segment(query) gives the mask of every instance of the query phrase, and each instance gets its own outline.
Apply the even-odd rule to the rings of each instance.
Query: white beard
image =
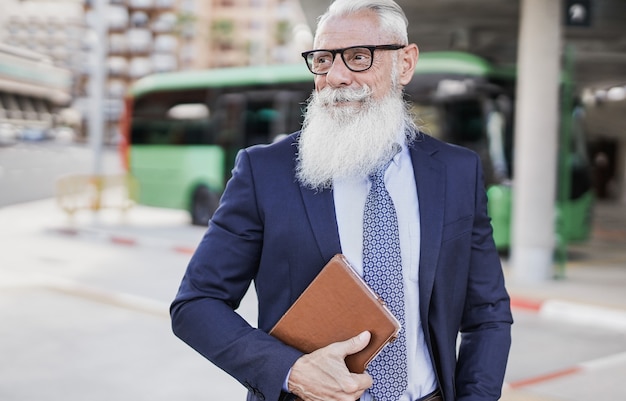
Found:
[[[365,86],[358,89],[343,88],[339,89],[325,88],[318,92],[314,91],[309,101],[298,145],[298,153],[296,174],[300,183],[309,188],[319,190],[332,187],[333,179],[365,178],[390,160],[397,152],[399,143],[412,141],[415,134],[414,124],[400,90],[392,91],[385,98],[378,100],[372,99],[369,87]],[[357,105],[339,104],[347,101],[355,102]]]

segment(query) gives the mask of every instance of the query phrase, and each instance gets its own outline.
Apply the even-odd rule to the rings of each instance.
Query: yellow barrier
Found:
[[[138,186],[136,180],[130,175],[121,174],[117,175],[69,175],[59,178],[56,183],[57,197],[56,195],[58,205],[71,216],[78,210],[87,210],[98,211],[104,208],[117,208],[124,212],[131,208],[135,203],[138,193]]]

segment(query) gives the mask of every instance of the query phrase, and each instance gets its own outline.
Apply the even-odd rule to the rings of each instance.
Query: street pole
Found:
[[[107,27],[106,10],[108,0],[93,0],[93,13],[96,18],[92,18],[93,28],[95,39],[92,44],[91,64],[90,99],[89,139],[93,154],[93,160],[92,177],[90,183],[94,193],[91,203],[92,210],[97,213],[100,209],[103,183],[102,170],[104,127],[104,92],[105,86],[107,41],[106,41],[108,26]]]
[[[93,29],[95,38],[92,49],[91,58],[90,101],[89,132],[89,139],[93,154],[93,166],[92,173],[96,178],[102,174],[102,161],[104,130],[104,95],[106,68],[107,31],[106,6],[109,0],[93,0],[93,12],[95,16],[92,20],[94,24]]]

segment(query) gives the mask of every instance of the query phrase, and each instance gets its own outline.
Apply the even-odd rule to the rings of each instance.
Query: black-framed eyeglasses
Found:
[[[340,54],[343,61],[347,68],[354,72],[360,72],[368,70],[373,65],[374,50],[398,50],[406,47],[406,45],[392,44],[384,45],[368,46],[366,45],[354,46],[338,49],[320,49],[303,52],[302,55],[306,62],[307,66],[312,73],[318,75],[323,75],[327,74],[334,62],[336,55]]]

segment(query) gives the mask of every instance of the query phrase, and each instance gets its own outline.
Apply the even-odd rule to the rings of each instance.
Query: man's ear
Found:
[[[400,70],[400,76],[399,83],[405,86],[409,83],[413,76],[416,64],[419,57],[419,50],[416,44],[413,43],[406,46],[403,50],[402,56],[400,60],[399,66]]]

